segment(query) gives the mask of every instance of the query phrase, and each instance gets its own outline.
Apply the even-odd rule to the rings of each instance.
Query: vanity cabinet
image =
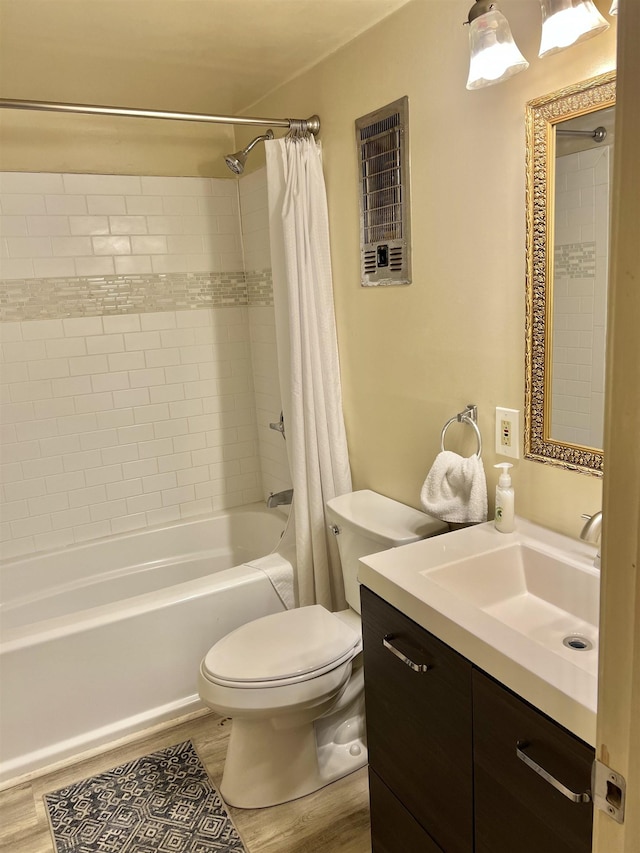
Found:
[[[582,795],[591,789],[591,769],[594,758],[594,750],[480,671],[474,669],[473,678],[475,832],[475,853],[492,853],[516,850],[520,853],[586,853],[591,850],[592,820],[592,802],[582,802]]]
[[[369,782],[371,813],[371,834],[374,853],[394,853],[399,850],[408,853],[442,853],[442,848],[435,843],[432,838],[370,767],[369,772]]]
[[[362,604],[367,734],[371,777],[371,800],[373,853],[393,853],[397,851],[442,850],[448,853],[468,853],[473,849],[472,740],[471,664],[466,660],[366,588],[361,587]],[[392,817],[397,812],[396,828],[384,840],[380,837],[384,827],[389,832],[388,821],[379,820],[378,810]],[[421,827],[424,836],[422,848],[403,841],[403,835],[412,840]],[[399,818],[407,814],[418,826]]]
[[[594,750],[497,682],[365,587],[361,587],[365,685],[373,853],[588,853],[591,848],[592,805],[580,796],[589,790]]]

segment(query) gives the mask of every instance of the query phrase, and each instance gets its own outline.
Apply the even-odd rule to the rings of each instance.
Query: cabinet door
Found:
[[[573,802],[516,755],[518,746],[523,754],[570,792],[580,793],[589,791],[594,750],[481,672],[473,670],[476,853],[492,853],[514,851],[521,853],[586,853],[591,850],[592,807],[590,802]]]
[[[369,780],[371,811],[371,825],[372,853],[443,853],[422,827],[389,790],[373,770],[369,767]]]
[[[470,853],[473,847],[472,737],[471,664],[434,637],[367,589],[361,586],[363,629],[366,715],[370,766],[445,853]],[[425,671],[416,671],[384,645],[384,639],[415,665],[430,667]]]

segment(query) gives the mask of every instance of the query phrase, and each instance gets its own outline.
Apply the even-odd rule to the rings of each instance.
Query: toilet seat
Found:
[[[207,654],[202,665],[202,674],[207,680],[222,686],[244,689],[285,686],[316,678],[339,667],[354,657],[360,646],[360,637],[357,632],[320,605],[312,605],[263,617],[242,626],[218,641]]]

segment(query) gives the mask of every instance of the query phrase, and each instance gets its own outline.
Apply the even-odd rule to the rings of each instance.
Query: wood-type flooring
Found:
[[[231,720],[207,713],[152,732],[64,765],[43,775],[34,775],[28,780],[0,792],[0,852],[5,853],[55,853],[43,798],[44,794],[167,746],[190,739],[216,787],[220,786]],[[242,838],[248,853],[371,853],[370,840],[367,769],[362,769],[310,795],[295,801],[266,809],[244,810],[229,807],[229,811]]]

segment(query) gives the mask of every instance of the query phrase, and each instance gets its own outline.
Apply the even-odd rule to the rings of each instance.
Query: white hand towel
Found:
[[[425,512],[443,521],[462,523],[477,523],[486,521],[488,513],[486,480],[482,458],[475,456],[465,458],[451,451],[442,451],[436,457],[421,490],[421,502]]]

